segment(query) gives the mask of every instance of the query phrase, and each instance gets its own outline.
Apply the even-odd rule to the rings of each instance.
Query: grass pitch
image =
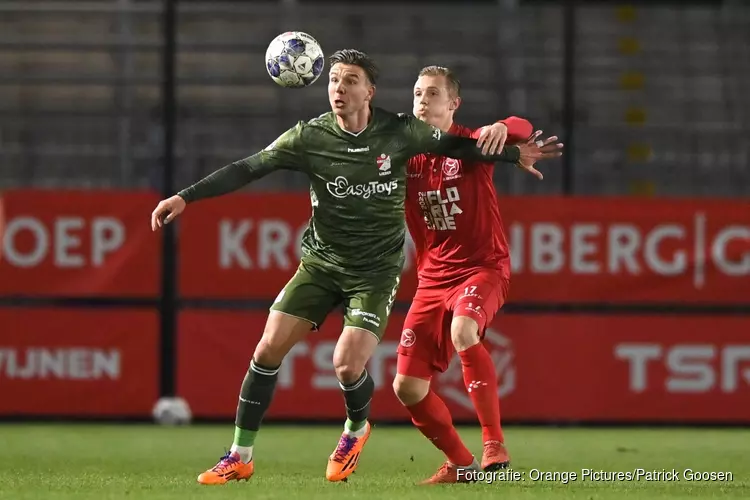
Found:
[[[512,498],[535,499],[601,499],[618,498],[643,499],[750,498],[750,430],[668,429],[572,429],[507,427],[506,437],[513,460],[513,470],[521,474],[523,480],[423,487],[414,484],[432,474],[442,462],[442,456],[414,428],[376,426],[360,462],[359,469],[347,483],[327,483],[324,477],[326,460],[339,438],[341,427],[264,427],[256,443],[256,473],[249,482],[233,482],[225,486],[205,487],[195,483],[198,474],[215,463],[231,442],[233,425],[166,428],[148,425],[84,425],[0,424],[0,499],[152,499],[157,500],[176,499],[431,499]],[[630,473],[676,470],[678,481],[643,476],[637,480],[594,481],[581,479],[583,470]],[[684,470],[732,473],[726,480],[687,481]],[[461,435],[476,453],[481,453],[480,434],[477,428],[461,428]],[[558,473],[556,480],[543,481],[537,478],[538,472],[576,472],[577,479],[564,483]]]

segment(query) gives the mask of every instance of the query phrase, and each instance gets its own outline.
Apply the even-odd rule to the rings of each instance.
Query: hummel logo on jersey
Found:
[[[369,146],[365,146],[367,147],[357,148],[348,148],[348,151],[346,151],[350,153],[369,152]]]
[[[383,153],[378,157],[376,161],[378,166],[380,176],[391,175],[391,160],[390,156]]]

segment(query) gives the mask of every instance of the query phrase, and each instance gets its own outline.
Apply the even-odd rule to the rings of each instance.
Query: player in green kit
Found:
[[[291,169],[306,173],[311,183],[312,215],[302,241],[302,258],[297,271],[276,298],[240,390],[233,445],[215,466],[198,476],[200,484],[223,484],[230,480],[249,479],[254,470],[253,445],[263,417],[271,403],[279,368],[290,349],[311,331],[317,330],[334,307],[345,304],[344,328],[334,349],[333,364],[344,395],[347,418],[343,434],[328,461],[326,476],[330,481],[344,480],[356,469],[359,457],[371,431],[368,416],[375,383],[364,368],[383,336],[398,287],[404,261],[406,166],[409,158],[424,151],[456,158],[529,164],[552,155],[532,145],[505,147],[499,156],[483,156],[474,139],[450,136],[413,117],[396,114],[371,106],[378,70],[368,56],[356,50],[341,50],[331,56],[328,91],[332,111],[289,129],[263,151],[226,166],[170,198],[160,202],[152,214],[151,223],[154,230],[173,220],[192,202],[232,192],[277,169]]]

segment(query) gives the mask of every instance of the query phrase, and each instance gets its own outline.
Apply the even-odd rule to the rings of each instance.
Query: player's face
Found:
[[[334,114],[343,116],[359,112],[369,104],[374,94],[374,87],[369,81],[363,69],[355,65],[337,63],[330,69],[328,87],[329,101]]]
[[[419,77],[414,87],[413,98],[413,114],[418,118],[433,125],[439,125],[435,122],[443,121],[458,108],[459,98],[451,95],[446,78],[442,75],[432,76],[425,75]]]

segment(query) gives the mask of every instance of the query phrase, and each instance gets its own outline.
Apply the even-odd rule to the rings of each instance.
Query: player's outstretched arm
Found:
[[[486,126],[476,130],[472,133],[471,138],[476,139],[476,146],[481,149],[482,158],[492,158],[492,161],[496,161],[511,162],[511,161],[501,159],[502,153],[506,148],[506,144],[510,147],[519,144],[519,159],[513,163],[527,163],[530,159],[528,150],[524,149],[523,145],[532,137],[533,125],[526,119],[514,116],[510,116],[491,125]],[[540,156],[534,158],[534,162],[544,158]],[[516,157],[512,153],[511,158]]]
[[[154,231],[171,222],[184,211],[188,203],[228,193],[235,191],[251,181],[261,172],[247,168],[250,158],[232,163],[203,178],[191,186],[164,200],[162,199],[151,214],[151,230]]]
[[[185,210],[187,204],[203,199],[220,196],[235,191],[271,171],[270,164],[263,162],[258,153],[246,159],[234,162],[216,171],[173,196],[161,201],[151,215],[151,226],[154,231],[171,222]]]
[[[514,146],[507,146],[498,154],[487,155],[483,154],[481,149],[478,147],[477,140],[469,137],[463,137],[441,133],[440,139],[425,152],[464,160],[480,162],[496,162],[517,163],[520,159],[520,151],[518,147]]]
[[[426,153],[471,161],[484,162],[498,162],[517,163],[520,158],[520,150],[514,146],[504,148],[499,154],[485,156],[477,145],[477,139],[448,134],[411,116],[402,115],[402,119],[406,120],[406,129],[415,154]]]
[[[189,187],[179,192],[178,195],[188,203],[233,192],[258,179],[278,169],[285,169],[300,170],[304,164],[301,143],[301,137],[304,124],[300,122],[294,127],[288,130],[269,146],[254,155],[228,165],[218,170]]]
[[[214,172],[192,185],[182,190],[177,194],[188,203],[204,199],[219,196],[233,192],[243,187],[253,181],[273,171],[273,165],[262,160],[261,152],[239,161],[234,162]]]
[[[532,124],[528,120],[514,116],[509,117],[478,129],[474,130],[471,137],[477,140],[477,146],[481,148],[483,154],[494,154],[499,151],[502,151],[506,143],[512,145],[527,141],[532,134],[533,130]]]
[[[303,124],[299,122],[297,126],[287,131],[264,150],[244,159],[232,163],[216,171],[173,196],[160,202],[152,213],[151,218],[152,231],[159,228],[175,219],[185,209],[187,204],[200,200],[219,196],[233,192],[258,179],[278,169],[302,170],[305,164],[300,137]]]
[[[531,136],[534,130],[530,121],[524,118],[515,116],[510,116],[498,122],[507,125],[507,135],[508,133],[507,142],[510,144],[527,141]]]

